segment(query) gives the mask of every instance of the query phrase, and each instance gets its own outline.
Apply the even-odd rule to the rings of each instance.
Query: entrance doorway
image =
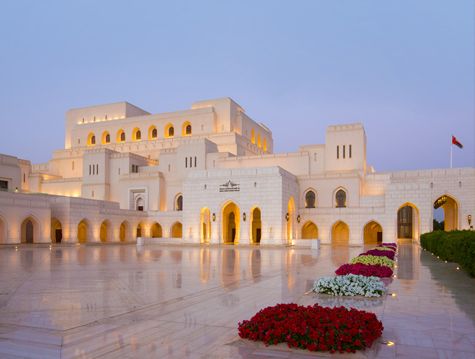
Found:
[[[222,212],[222,237],[224,243],[232,244],[236,244],[239,242],[240,228],[240,213],[239,208],[234,202],[230,202],[224,206]]]
[[[252,210],[251,223],[251,243],[255,244],[259,244],[261,240],[262,232],[261,211],[258,207],[257,207]]]

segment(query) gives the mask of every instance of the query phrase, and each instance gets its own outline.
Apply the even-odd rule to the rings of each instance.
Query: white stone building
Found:
[[[274,154],[272,133],[266,126],[251,119],[238,104],[228,98],[196,102],[189,110],[154,115],[126,102],[69,110],[66,115],[65,148],[54,152],[51,160],[46,163],[33,165],[28,161],[5,155],[0,156],[0,243],[95,242],[134,241],[138,237],[152,238],[151,241],[245,244],[306,244],[308,239],[319,238],[323,243],[352,244],[409,238],[418,239],[420,233],[432,230],[434,206],[444,208],[445,230],[470,228],[468,217],[475,214],[475,168],[442,169],[377,173],[366,162],[366,135],[361,123],[327,127],[325,144],[302,146],[297,152]]]

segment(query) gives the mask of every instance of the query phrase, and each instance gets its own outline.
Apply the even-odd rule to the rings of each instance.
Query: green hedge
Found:
[[[441,259],[457,263],[472,276],[475,277],[475,231],[463,230],[459,231],[452,231],[448,232],[440,231],[429,232],[421,235],[421,246],[425,249],[440,257]]]

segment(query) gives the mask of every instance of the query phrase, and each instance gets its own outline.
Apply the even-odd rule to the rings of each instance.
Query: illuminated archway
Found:
[[[223,243],[233,244],[237,244],[239,242],[240,234],[240,210],[238,206],[233,202],[229,202],[223,206],[222,211],[221,220],[222,218],[222,233]]]
[[[21,243],[25,243],[29,244],[34,243],[39,239],[39,225],[37,221],[32,217],[28,217],[22,222],[21,227]]]
[[[50,236],[52,244],[53,243],[61,243],[63,235],[61,222],[57,219],[53,217],[51,219]]]
[[[433,205],[434,209],[434,217],[433,224],[434,230],[441,229],[439,230],[449,231],[458,229],[458,205],[456,200],[452,197],[448,195],[442,195],[435,201]]]
[[[171,237],[174,238],[182,238],[182,223],[178,222],[176,222],[172,225],[171,230]]]
[[[307,221],[302,227],[302,234],[301,238],[304,239],[317,239],[318,237],[318,227],[311,221]]]
[[[2,218],[0,216],[0,244],[5,243],[6,241],[6,225]]]
[[[419,238],[419,210],[414,204],[410,203],[405,203],[398,209],[397,214],[397,232],[398,238],[415,239]]]
[[[141,130],[138,128],[134,128],[132,132],[132,140],[135,141],[141,141],[142,137]]]
[[[291,196],[289,199],[287,207],[287,212],[285,217],[286,223],[286,234],[288,243],[292,242],[291,241],[294,237],[294,232],[293,234],[294,228],[294,221],[295,205],[294,198]]]
[[[101,139],[102,144],[109,144],[110,142],[110,135],[108,131],[104,131],[102,135],[102,141]]]
[[[251,243],[255,244],[259,244],[261,240],[262,234],[262,229],[261,212],[260,208],[256,207],[251,211]]]
[[[211,232],[211,219],[210,212],[209,208],[205,207],[201,209],[200,214],[200,229],[201,227],[200,235],[201,243],[208,243],[210,242]]]
[[[149,140],[153,140],[157,139],[158,135],[158,132],[156,127],[152,125],[152,126],[149,127],[148,132],[148,138]]]
[[[349,243],[349,234],[350,234],[348,225],[346,223],[342,221],[337,221],[332,227],[332,244],[335,245],[348,245]]]
[[[157,222],[155,222],[151,227],[150,232],[152,238],[159,238],[163,237],[162,230],[162,229],[161,225]]]
[[[383,230],[381,225],[375,221],[369,221],[364,227],[363,232],[364,244],[375,244],[382,243],[383,239]]]
[[[91,132],[91,133],[88,134],[87,141],[87,145],[90,146],[94,146],[96,143],[96,139],[95,134]]]
[[[166,138],[170,138],[174,137],[174,128],[173,124],[169,123],[165,126],[164,131],[164,137]]]
[[[262,147],[261,138],[260,134],[258,134],[257,137],[257,144],[258,148],[261,148]]]
[[[79,222],[77,230],[77,238],[79,243],[87,243],[90,237],[90,227],[89,222],[85,219],[84,219]]]
[[[256,143],[255,130],[253,129],[251,129],[251,143],[254,144]]]
[[[111,233],[110,229],[111,225],[109,220],[105,220],[101,223],[100,230],[100,241],[103,242],[110,242],[111,240]]]
[[[145,235],[144,230],[144,226],[142,222],[141,222],[137,225],[136,230],[136,238],[141,237],[143,237]]]
[[[182,128],[182,136],[191,136],[192,134],[192,126],[190,122],[188,121],[187,121],[183,123]]]
[[[267,152],[267,142],[266,138],[263,139],[263,143],[262,147],[264,152]]]
[[[129,226],[127,221],[123,221],[120,225],[119,234],[119,238],[121,242],[123,242],[127,241],[128,237],[128,226]]]
[[[117,131],[116,142],[118,143],[122,143],[126,141],[126,135],[123,129],[121,129]]]

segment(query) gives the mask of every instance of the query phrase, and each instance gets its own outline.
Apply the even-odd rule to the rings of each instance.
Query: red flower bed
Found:
[[[360,254],[362,255],[366,255],[381,256],[385,256],[390,259],[393,260],[394,260],[395,254],[396,253],[390,250],[368,250],[367,252]]]
[[[344,264],[338,268],[335,272],[338,275],[342,275],[353,274],[367,276],[374,276],[382,278],[386,277],[390,277],[393,275],[393,271],[390,267],[386,266],[376,265],[368,265],[360,263],[356,263],[354,264]]]
[[[352,352],[370,347],[374,341],[382,335],[383,326],[374,313],[340,307],[322,307],[317,304],[313,306],[300,306],[296,304],[277,304],[276,306],[264,308],[256,314],[249,320],[245,320],[239,324],[239,337],[256,341],[262,341],[267,345],[286,342],[289,347],[307,349],[311,351]]]

